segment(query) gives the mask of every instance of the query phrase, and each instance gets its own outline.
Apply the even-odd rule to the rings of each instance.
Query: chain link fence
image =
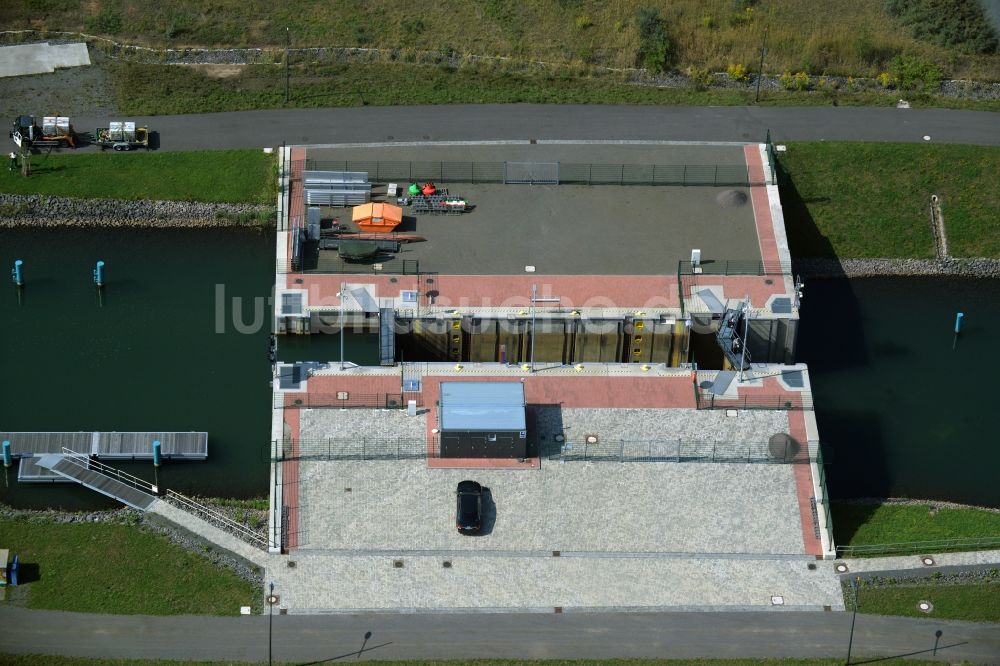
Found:
[[[551,179],[559,184],[602,185],[727,186],[740,187],[765,184],[751,180],[747,166],[743,164],[678,165],[633,164],[555,163],[556,173]],[[442,184],[451,183],[508,183],[508,162],[444,162],[361,160],[308,160],[296,162],[292,167],[292,174],[300,173],[304,170],[367,172],[372,182],[418,182],[431,181]]]

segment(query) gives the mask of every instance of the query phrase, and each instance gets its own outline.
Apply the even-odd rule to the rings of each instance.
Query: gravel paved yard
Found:
[[[302,549],[499,552],[545,551],[798,554],[804,551],[792,465],[730,463],[600,463],[544,461],[540,470],[476,470],[428,469],[424,460],[403,461],[301,461],[300,477],[301,514],[305,531]],[[484,535],[476,537],[460,536],[454,528],[454,489],[465,478],[475,479],[490,489],[485,511]]]

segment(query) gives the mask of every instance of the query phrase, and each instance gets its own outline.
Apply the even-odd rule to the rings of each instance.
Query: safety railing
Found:
[[[681,260],[678,265],[678,276],[682,277],[706,275],[720,276],[779,276],[790,275],[792,271],[791,261],[767,261],[712,259],[702,259],[696,267],[689,261]]]
[[[1000,536],[995,537],[963,538],[881,544],[872,544],[837,546],[836,550],[839,557],[869,557],[899,555],[919,555],[946,552],[1000,549]]]
[[[268,540],[266,536],[244,525],[229,518],[220,512],[172,490],[167,490],[165,498],[171,504],[192,514],[253,546],[264,550],[268,550]]]
[[[272,448],[279,460],[414,460],[438,457],[437,440],[428,437],[404,438],[339,437],[287,439],[278,446]]]
[[[387,259],[381,262],[356,262],[325,258],[316,262],[315,257],[309,256],[304,248],[300,248],[301,255],[291,262],[285,259],[276,260],[276,272],[280,274],[299,273],[322,274],[379,274],[402,275],[421,275],[419,260],[413,259]]]
[[[62,447],[62,454],[71,463],[79,467],[100,473],[143,492],[155,495],[159,494],[157,486],[145,480],[105,464],[85,454]]]
[[[415,400],[418,407],[422,407],[423,403],[420,393],[405,394],[399,393],[362,393],[351,391],[344,391],[332,393],[274,393],[273,398],[273,408],[358,408],[381,409],[401,409],[407,407],[409,400]]]
[[[803,410],[810,411],[814,409],[813,397],[810,392],[775,394],[763,394],[749,393],[736,397],[721,396],[700,388],[695,391],[696,409],[731,409],[788,410]]]

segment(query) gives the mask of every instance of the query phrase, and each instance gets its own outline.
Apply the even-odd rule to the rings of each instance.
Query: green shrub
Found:
[[[614,22],[613,27],[616,32],[623,32],[625,29],[625,22],[619,19]]]
[[[420,17],[414,18],[408,17],[401,20],[401,26],[404,32],[408,36],[416,36],[424,32],[426,26]]]
[[[717,27],[716,21],[714,16],[710,14],[705,14],[702,18],[701,22],[703,27],[707,29],[713,29]]]
[[[800,71],[794,75],[794,84],[796,89],[800,91],[805,91],[809,89],[810,85],[810,77],[806,72]]]
[[[791,73],[786,70],[779,78],[779,82],[782,88],[786,90],[791,90],[795,88],[795,79]]]
[[[88,31],[105,34],[116,34],[122,30],[123,26],[123,20],[121,14],[108,8],[105,8],[95,15],[86,19],[85,26]]]
[[[698,90],[703,90],[711,86],[714,82],[714,76],[708,68],[698,68],[690,70],[690,77]]]
[[[917,39],[943,46],[957,48],[967,53],[988,54],[1000,51],[997,37],[978,0],[887,0],[886,11],[910,29],[912,35]]]
[[[730,63],[727,68],[727,72],[730,78],[735,81],[744,81],[748,79],[749,75],[745,66],[741,63]]]
[[[940,66],[928,59],[917,56],[911,56],[897,55],[890,63],[889,70],[900,87],[907,89],[920,89],[932,91],[939,87],[944,77],[944,72]]]
[[[594,24],[590,17],[584,14],[577,17],[575,21],[575,25],[578,30],[584,30],[593,26]]]
[[[671,44],[667,32],[665,21],[661,18],[658,10],[651,8],[640,8],[636,15],[636,24],[639,32],[640,44],[637,59],[641,66],[652,72],[660,72],[665,69],[669,60]]]

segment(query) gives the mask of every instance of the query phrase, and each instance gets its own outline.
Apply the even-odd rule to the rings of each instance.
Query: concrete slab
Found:
[[[57,68],[90,65],[90,59],[86,44],[80,43],[74,44],[51,45],[47,43],[26,44],[0,47],[0,77],[19,76],[53,72]]]
[[[605,609],[624,610],[822,610],[826,605],[833,610],[844,610],[839,581],[826,567],[809,568],[812,560],[765,558],[647,558],[416,556],[397,557],[382,555],[341,557],[301,551],[293,555],[295,567],[269,567],[264,578],[275,581],[282,605],[291,613],[345,612],[351,610],[387,611],[544,612]],[[780,597],[780,606],[771,598]]]

